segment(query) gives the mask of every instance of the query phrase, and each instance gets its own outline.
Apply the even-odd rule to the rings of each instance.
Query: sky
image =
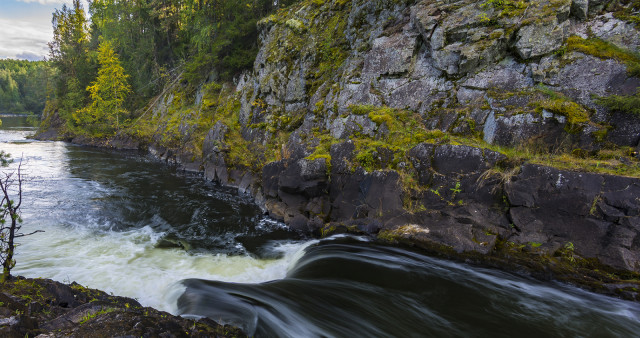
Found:
[[[56,8],[59,9],[65,4],[70,5],[73,0],[0,0],[0,59],[10,58],[14,59],[37,60],[41,60],[48,55],[48,48],[47,44],[52,38],[53,34],[53,30],[51,22],[52,14]],[[88,7],[86,0],[82,0],[85,11]]]

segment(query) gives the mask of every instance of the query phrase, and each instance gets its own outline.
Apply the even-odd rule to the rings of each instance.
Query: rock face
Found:
[[[304,1],[259,22],[260,48],[253,68],[215,94],[219,103],[213,108],[202,104],[208,100],[199,94],[192,112],[171,117],[173,94],[167,94],[153,110],[156,119],[179,121],[176,140],[164,141],[168,126],[159,126],[149,146],[151,153],[195,171],[202,171],[207,178],[252,194],[268,214],[303,232],[359,231],[397,238],[411,238],[449,252],[492,255],[507,246],[526,247],[534,255],[567,256],[567,251],[617,269],[640,273],[639,179],[560,170],[537,164],[527,164],[518,158],[487,149],[500,147],[544,153],[590,154],[613,149],[640,148],[640,117],[609,110],[597,103],[596,97],[634,94],[639,88],[640,80],[623,57],[606,57],[566,43],[570,37],[583,44],[606,42],[617,53],[640,50],[638,26],[604,10],[621,4],[598,0],[534,0],[530,1],[412,0]],[[203,111],[216,116],[199,139],[192,120],[203,119]],[[628,170],[639,168],[637,159],[616,155]]]
[[[550,152],[561,148],[596,152],[606,144],[636,147],[640,140],[640,119],[608,111],[594,102],[594,95],[629,95],[639,87],[640,79],[629,75],[626,64],[615,59],[604,59],[566,48],[567,37],[576,35],[588,38],[587,32],[616,45],[637,50],[640,46],[636,27],[602,12],[606,1],[540,0],[499,4],[466,0],[438,1],[355,1],[302,2],[285,13],[263,19],[259,24],[261,45],[253,70],[240,76],[233,94],[237,100],[239,129],[247,148],[269,149],[278,137],[275,160],[265,160],[264,165],[249,168],[231,161],[233,126],[220,120],[204,136],[200,166],[206,177],[254,195],[268,214],[303,232],[321,232],[342,228],[373,233],[391,230],[459,252],[491,253],[503,242],[539,247],[541,251],[553,255],[570,243],[575,253],[624,270],[640,272],[640,256],[637,245],[639,201],[633,195],[638,185],[637,179],[563,171],[539,165],[514,163],[503,154],[479,147],[432,142],[414,142],[404,153],[393,147],[378,147],[371,150],[376,167],[367,169],[362,164],[363,140],[384,140],[392,131],[391,121],[381,122],[365,107],[380,107],[417,112],[425,128],[453,135],[474,136],[490,144],[514,147],[529,143]],[[180,152],[157,147],[164,158],[185,158]],[[158,107],[157,114],[163,114],[167,107]]]
[[[239,329],[219,325],[208,319],[194,321],[179,317],[147,307],[143,308],[137,301],[124,297],[110,296],[101,291],[85,288],[75,283],[68,285],[45,279],[27,279],[20,277],[14,278],[3,284],[0,293],[0,334],[4,337],[125,337],[231,337],[246,336]]]
[[[553,252],[571,241],[581,256],[598,258],[603,263],[625,270],[640,271],[640,180],[616,176],[569,172],[546,167],[524,165],[521,173],[514,177],[505,186],[505,192],[510,203],[509,216],[519,231],[511,239],[519,244],[533,242],[542,243]]]

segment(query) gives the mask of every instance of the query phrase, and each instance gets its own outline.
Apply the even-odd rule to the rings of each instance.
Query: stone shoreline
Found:
[[[135,299],[109,295],[102,291],[86,288],[76,283],[65,284],[47,279],[34,279],[19,277],[14,277],[0,286],[0,336],[5,337],[38,337],[42,338],[65,337],[247,337],[241,330],[233,327],[220,325],[209,319],[192,320],[180,317],[148,307],[142,307]]]

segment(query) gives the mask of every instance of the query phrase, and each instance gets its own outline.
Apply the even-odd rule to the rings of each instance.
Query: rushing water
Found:
[[[15,161],[8,170],[15,169],[21,157],[26,178],[23,213],[25,232],[41,229],[46,232],[23,238],[17,252],[15,274],[79,283],[120,295],[136,298],[144,305],[188,316],[204,316],[243,327],[250,335],[285,337],[355,337],[416,336],[530,337],[551,336],[620,337],[637,336],[640,331],[640,305],[586,292],[566,285],[540,282],[502,272],[436,259],[406,249],[377,245],[364,238],[340,236],[318,241],[301,239],[284,225],[264,217],[249,199],[194,177],[186,176],[143,156],[75,146],[60,142],[41,142],[24,139],[30,131],[22,118],[4,117],[0,131],[0,149],[11,153]]]

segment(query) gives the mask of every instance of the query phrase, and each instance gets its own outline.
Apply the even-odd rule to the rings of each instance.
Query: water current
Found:
[[[82,147],[62,142],[43,142],[26,139],[32,130],[21,117],[1,117],[0,149],[10,153],[15,162],[7,170],[15,170],[21,158],[25,177],[23,209],[24,233],[40,229],[46,231],[21,239],[14,274],[78,283],[118,295],[136,298],[143,305],[190,317],[207,317],[244,328],[248,334],[263,337],[626,337],[640,336],[640,304],[594,294],[564,284],[540,281],[499,271],[433,258],[409,249],[376,244],[363,237],[337,236],[319,240],[302,238],[282,224],[265,217],[248,197],[205,181],[200,177],[184,174],[141,154]]]

